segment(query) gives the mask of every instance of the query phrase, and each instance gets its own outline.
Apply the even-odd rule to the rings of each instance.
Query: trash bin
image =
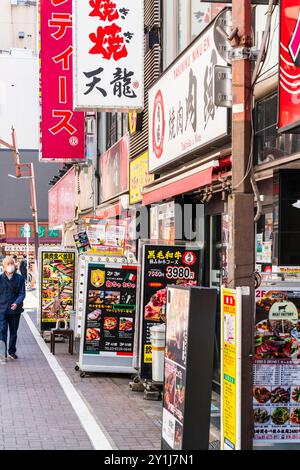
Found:
[[[152,380],[155,382],[163,382],[164,378],[164,361],[165,339],[165,324],[159,324],[161,325],[154,326],[150,328],[150,337],[152,345]]]

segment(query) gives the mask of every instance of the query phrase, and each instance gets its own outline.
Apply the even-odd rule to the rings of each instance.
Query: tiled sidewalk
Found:
[[[73,409],[32,335],[24,319],[22,317],[19,330],[18,347],[19,359],[0,366],[0,449],[63,449],[67,450],[74,449],[92,449],[92,446]]]
[[[20,359],[8,363],[0,368],[0,449],[93,449],[90,441],[73,409],[23,318],[20,325],[18,345],[18,352]],[[132,392],[129,387],[130,375],[91,374],[82,379],[74,369],[78,355],[71,356],[67,353],[68,347],[67,343],[56,343],[56,358],[73,385],[95,418],[110,436],[114,448],[122,450],[159,450],[161,445],[162,402],[144,400],[142,393]],[[212,417],[210,441],[218,440],[218,417]],[[33,293],[27,297],[26,307],[36,307]],[[36,324],[36,311],[27,311]],[[214,397],[214,403],[218,406],[218,398]]]

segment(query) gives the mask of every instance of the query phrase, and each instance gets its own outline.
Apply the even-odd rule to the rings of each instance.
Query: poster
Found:
[[[91,249],[91,248],[88,237],[86,231],[83,231],[73,235],[74,239],[78,253],[82,253]]]
[[[188,328],[189,305],[190,299],[190,291],[168,288],[168,294],[169,298],[167,310],[166,330],[165,369],[163,404],[163,414],[162,437],[172,449],[177,450],[182,449],[186,382],[187,350]]]
[[[300,288],[294,287],[273,287],[261,287],[256,290],[255,356],[254,361],[253,406],[255,441],[280,442],[300,442],[300,310]]]
[[[167,285],[189,285],[194,286],[199,285],[200,269],[200,258],[201,250],[195,248],[191,249],[184,246],[160,245],[151,245],[145,244],[142,251],[141,300],[141,314],[140,312],[141,323],[140,346],[141,378],[150,378],[152,373],[152,350],[150,338],[150,328],[155,325],[165,321],[165,311],[167,300]]]
[[[75,251],[54,251],[40,250],[40,264],[41,268],[40,283],[40,300],[41,330],[48,330],[55,326],[56,321],[61,318],[70,319],[70,311],[75,310],[75,268],[76,256]]]
[[[241,393],[240,388],[240,379],[239,362],[241,342],[239,327],[240,305],[240,297],[237,290],[232,289],[222,288],[221,307],[221,450],[240,450],[240,411],[239,398]]]
[[[136,310],[136,294],[137,266],[120,265],[103,263],[104,264],[89,264],[87,272],[86,299],[84,339],[83,354],[88,355],[123,356],[133,356],[133,348]]]
[[[87,225],[87,233],[89,241],[91,246],[97,254],[117,256],[124,256],[125,246],[126,248],[127,231],[127,222],[123,221],[118,221],[107,223],[106,220],[96,220],[94,221],[90,221]]]

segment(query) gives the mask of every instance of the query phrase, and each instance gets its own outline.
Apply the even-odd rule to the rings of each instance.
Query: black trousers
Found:
[[[15,354],[16,352],[17,333],[19,325],[21,313],[10,313],[8,314],[0,315],[0,340],[4,341],[6,346],[7,351],[7,343],[8,329],[9,331],[9,335],[8,354]]]

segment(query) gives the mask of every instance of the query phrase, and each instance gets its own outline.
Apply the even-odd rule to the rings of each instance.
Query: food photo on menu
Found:
[[[131,318],[125,317],[127,318],[122,317],[120,318],[119,329],[121,331],[132,331],[133,329],[133,319]]]
[[[92,321],[95,322],[99,321],[101,316],[102,310],[100,309],[96,309],[88,313],[87,318],[88,321]]]
[[[120,303],[121,294],[120,292],[112,291],[106,291],[105,294],[105,303],[108,305],[116,305]]]
[[[167,301],[167,289],[165,288],[159,290],[151,296],[150,300],[146,305],[144,314],[145,320],[158,322],[165,321],[165,308]]]
[[[280,291],[281,296],[278,300],[274,294],[258,300],[256,304],[256,311],[257,321],[255,327],[255,359],[300,359],[300,299],[289,299],[288,294]]]
[[[112,330],[116,329],[116,328],[118,324],[118,319],[115,317],[105,317],[104,320],[104,330]]]
[[[102,291],[93,290],[89,290],[88,297],[88,302],[91,303],[102,303],[104,300],[104,292]]]
[[[91,341],[98,341],[100,338],[100,328],[87,328],[86,331],[86,340],[90,342]]]

